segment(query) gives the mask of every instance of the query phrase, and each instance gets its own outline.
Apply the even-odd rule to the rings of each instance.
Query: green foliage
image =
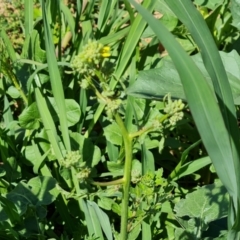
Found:
[[[0,99],[1,103],[0,148],[0,239],[117,239],[122,240],[157,239],[238,239],[239,197],[240,188],[239,165],[239,131],[236,123],[239,112],[239,66],[238,1],[216,0],[200,1],[160,0],[156,1],[144,0],[141,7],[133,1],[52,1],[48,0],[34,1],[26,0],[7,3],[7,10],[0,19],[2,25],[0,47]],[[14,9],[10,18],[10,9]]]

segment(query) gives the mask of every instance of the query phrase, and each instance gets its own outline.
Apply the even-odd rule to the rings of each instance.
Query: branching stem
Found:
[[[125,152],[125,161],[124,172],[123,181],[124,179],[123,186],[123,195],[122,202],[121,223],[121,231],[120,235],[122,240],[126,240],[128,235],[127,224],[128,226],[128,214],[129,194],[131,178],[132,157],[132,145],[133,139],[129,134],[121,118],[118,113],[115,113],[115,119],[117,123],[121,130],[123,137]]]

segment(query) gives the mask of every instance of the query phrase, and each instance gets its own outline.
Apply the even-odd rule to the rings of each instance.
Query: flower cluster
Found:
[[[185,106],[181,99],[180,99],[173,101],[171,99],[169,95],[167,95],[168,99],[168,102],[164,109],[164,112],[170,115],[169,121],[170,123],[170,125],[175,125],[177,121],[181,120],[182,119],[184,115],[182,111],[183,110]]]
[[[95,70],[99,65],[103,58],[109,57],[110,55],[110,47],[106,46],[96,41],[88,40],[88,42],[83,48],[81,52],[76,56],[74,58],[72,62],[72,67],[75,71],[80,73],[82,74],[86,74],[94,76],[95,74]]]
[[[81,153],[80,155],[79,151],[71,151],[67,153],[64,160],[61,162],[62,166],[66,168],[70,168],[70,167],[79,165],[79,164],[81,157]]]
[[[85,179],[87,179],[91,173],[91,169],[87,167],[84,168],[80,171],[78,172],[76,178],[77,176],[77,179],[81,182],[85,181]]]
[[[108,101],[106,106],[105,108],[107,116],[110,121],[113,119],[113,114],[119,107],[122,103],[122,100],[120,99],[116,99]]]
[[[131,173],[131,182],[135,184],[141,181],[142,177],[142,175],[140,171],[141,170],[132,170]]]

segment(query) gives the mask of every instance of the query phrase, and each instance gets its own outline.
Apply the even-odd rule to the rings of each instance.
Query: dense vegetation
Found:
[[[0,0],[0,5],[5,7],[0,16],[1,29],[0,36],[0,108],[1,119],[0,138],[0,239],[109,239],[133,240],[138,239],[182,239],[239,239],[240,224],[238,220],[240,212],[240,157],[238,120],[240,99],[239,14],[239,1],[235,0],[172,0],[142,1],[142,7],[133,0],[89,1],[16,0],[4,2]]]

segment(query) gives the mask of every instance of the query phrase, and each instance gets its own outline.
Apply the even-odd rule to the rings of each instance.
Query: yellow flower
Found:
[[[110,47],[108,46],[104,46],[101,50],[100,52],[101,56],[105,58],[110,57],[111,53],[110,51]]]

